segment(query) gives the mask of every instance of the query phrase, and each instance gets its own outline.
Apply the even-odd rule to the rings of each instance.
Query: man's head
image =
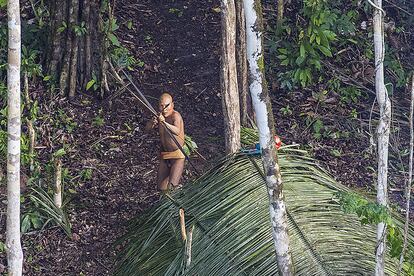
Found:
[[[171,115],[174,111],[174,105],[173,100],[171,95],[167,93],[163,93],[160,97],[159,102],[159,110],[165,118]]]

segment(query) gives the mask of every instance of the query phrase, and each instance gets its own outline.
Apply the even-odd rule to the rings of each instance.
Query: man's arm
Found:
[[[165,117],[162,115],[159,116],[158,119],[160,123],[165,123],[166,127],[175,135],[179,135],[183,126],[183,122],[182,117],[178,114],[174,114],[173,117],[173,124],[168,123],[165,121]]]
[[[145,127],[145,131],[148,132],[153,129],[157,126],[158,122],[157,118],[153,117],[152,119],[148,121]]]

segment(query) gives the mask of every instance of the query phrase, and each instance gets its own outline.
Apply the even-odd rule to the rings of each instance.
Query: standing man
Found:
[[[181,147],[184,145],[184,123],[181,114],[174,110],[174,103],[171,95],[167,93],[163,93],[159,100],[159,116],[146,124],[146,130],[154,129],[158,125],[161,146],[160,153],[160,164],[158,170],[157,184],[159,189],[164,193],[168,192],[169,189],[173,189],[179,187],[179,183],[183,172],[185,160],[185,156],[168,133],[166,128],[168,128],[170,132],[176,139],[179,143]]]

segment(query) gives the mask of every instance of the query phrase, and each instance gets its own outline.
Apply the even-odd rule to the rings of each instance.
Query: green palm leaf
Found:
[[[130,230],[121,242],[126,244],[124,251],[120,252],[116,275],[278,275],[270,223],[267,193],[260,158],[241,155],[227,157],[217,164],[214,168],[173,196],[173,200],[165,199],[146,214],[132,223]],[[287,206],[292,255],[297,275],[372,275],[375,265],[376,230],[374,226],[362,225],[357,216],[344,213],[334,195],[338,191],[348,191],[347,188],[337,183],[321,168],[301,150],[285,147],[279,153],[279,161],[281,168]],[[178,205],[186,210],[186,227],[194,226],[192,249],[192,261],[190,267],[185,267],[185,243],[181,240]],[[387,258],[386,273],[394,276],[396,266],[392,258]],[[413,242],[413,232],[411,228],[410,241]]]

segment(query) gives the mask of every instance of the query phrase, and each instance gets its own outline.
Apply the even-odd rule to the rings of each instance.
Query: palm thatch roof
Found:
[[[194,182],[185,186],[182,190],[172,195],[173,200],[165,198],[156,206],[133,222],[128,233],[122,241],[126,247],[120,254],[116,275],[278,275],[269,217],[269,205],[260,157],[255,157],[239,154],[221,160],[216,166]],[[373,275],[375,263],[376,227],[368,225],[361,225],[359,218],[355,215],[344,213],[334,195],[337,191],[348,191],[346,187],[339,184],[301,150],[286,147],[279,151],[279,162],[281,167],[289,224],[290,243],[296,275]],[[194,227],[192,243],[192,258],[190,266],[186,265],[185,244],[181,237],[179,218],[179,207],[185,209],[187,230]],[[396,262],[388,256],[386,264],[386,275],[396,275]],[[411,228],[410,240],[413,241],[413,232]]]

